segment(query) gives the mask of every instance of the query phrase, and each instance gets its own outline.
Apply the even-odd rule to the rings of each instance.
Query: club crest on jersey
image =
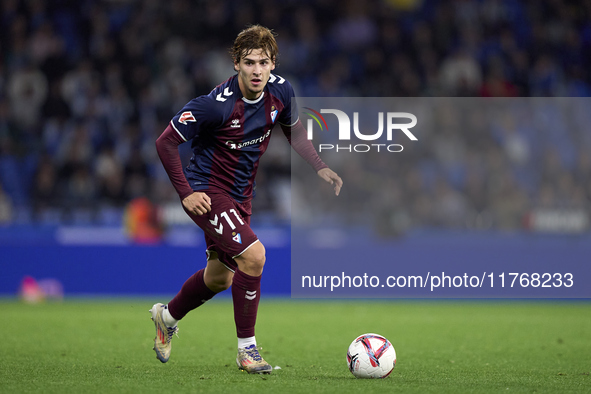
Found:
[[[196,120],[192,113],[193,112],[188,111],[184,111],[179,118],[179,123],[181,123],[185,125],[187,125],[187,122],[196,122]]]
[[[275,109],[275,106],[272,106],[270,115],[271,117],[272,123],[274,124],[276,117],[278,113],[278,110]]]
[[[232,240],[238,243],[242,244],[241,237],[240,233],[237,233],[233,232],[232,235],[233,235]]]

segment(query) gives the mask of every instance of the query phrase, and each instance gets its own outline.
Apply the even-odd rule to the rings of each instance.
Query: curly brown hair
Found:
[[[272,30],[260,25],[252,25],[241,31],[235,40],[233,45],[230,49],[230,54],[234,63],[239,63],[241,59],[250,54],[253,50],[262,49],[269,57],[272,62],[276,62],[278,54],[278,46],[275,38],[276,34]]]

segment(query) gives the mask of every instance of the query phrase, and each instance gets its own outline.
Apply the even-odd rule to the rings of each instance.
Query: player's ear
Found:
[[[237,71],[238,73],[239,69],[239,62],[234,61],[234,67],[235,71]]]
[[[270,69],[273,70],[274,70],[276,65],[275,62],[272,62],[272,65]]]

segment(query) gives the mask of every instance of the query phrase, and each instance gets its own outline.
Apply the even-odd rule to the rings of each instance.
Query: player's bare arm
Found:
[[[207,213],[211,211],[211,201],[210,197],[206,194],[202,192],[195,192],[182,200],[182,203],[186,210],[191,213],[197,215],[202,215]]]
[[[318,176],[330,184],[334,185],[335,195],[339,196],[343,183],[342,179],[338,175],[338,174],[331,170],[331,169],[327,167],[321,169],[317,172]]]

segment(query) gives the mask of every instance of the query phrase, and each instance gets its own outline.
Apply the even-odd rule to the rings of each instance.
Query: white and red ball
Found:
[[[359,336],[352,342],[347,351],[347,360],[350,372],[357,378],[384,378],[388,376],[394,368],[396,363],[396,353],[394,348],[390,342],[384,337],[380,335],[372,333],[368,333]]]

